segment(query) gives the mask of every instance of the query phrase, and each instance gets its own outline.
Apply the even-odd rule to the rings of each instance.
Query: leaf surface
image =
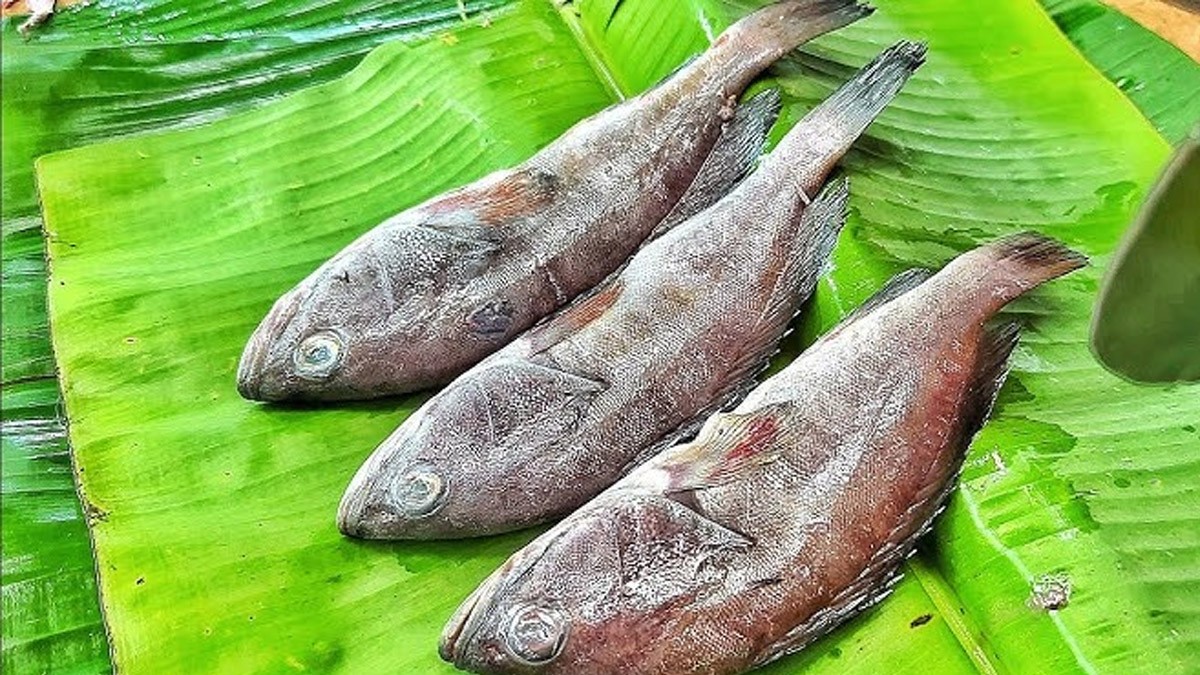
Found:
[[[230,382],[242,342],[274,298],[359,232],[411,203],[527,156],[574,121],[612,101],[612,87],[631,94],[661,78],[736,15],[727,5],[691,0],[649,20],[651,0],[585,1],[558,14],[532,0],[496,12],[490,24],[380,49],[345,79],[201,128],[111,143],[47,157],[39,169],[51,244],[55,337],[83,487],[92,511],[102,591],[117,664],[127,671],[336,669],[438,672],[435,637],[451,608],[528,533],[474,543],[370,545],[341,540],[332,526],[333,509],[354,468],[418,400],[318,411],[257,407],[238,400]],[[989,4],[885,1],[875,18],[819,42],[777,72],[791,102],[787,125],[882,47],[903,37],[929,40],[931,61],[845,163],[853,185],[854,217],[838,251],[836,272],[820,291],[815,314],[791,348],[843,315],[900,265],[938,265],[959,250],[1002,233],[1033,227],[1093,254],[1097,266],[1019,304],[1015,311],[1030,324],[996,416],[973,446],[964,486],[892,599],[801,655],[773,666],[769,672],[936,669],[940,672],[1188,671],[1200,631],[1200,607],[1193,603],[1200,573],[1200,540],[1188,515],[1198,510],[1200,400],[1194,387],[1163,392],[1128,386],[1104,372],[1086,352],[1086,325],[1097,280],[1121,230],[1167,154],[1167,145],[1134,107],[1066,42],[1036,3]],[[1055,613],[1029,606],[1033,585],[1047,574],[1065,574],[1072,587],[1071,603]]]

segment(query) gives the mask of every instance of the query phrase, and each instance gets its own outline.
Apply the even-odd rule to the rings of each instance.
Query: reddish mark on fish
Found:
[[[496,226],[536,212],[552,203],[557,192],[558,180],[553,174],[534,170],[522,170],[511,174],[482,190],[462,190],[452,193],[428,206],[429,211],[440,214],[467,211],[474,213],[482,224]]]
[[[531,330],[528,338],[533,352],[540,352],[559,342],[566,337],[575,333],[600,317],[615,304],[623,289],[623,285],[618,279],[589,297],[574,303],[567,310],[550,321]]]
[[[779,429],[779,421],[772,417],[760,417],[752,421],[748,426],[745,438],[736,445],[727,455],[727,460],[734,461],[745,459],[757,455],[766,449],[777,436]]]

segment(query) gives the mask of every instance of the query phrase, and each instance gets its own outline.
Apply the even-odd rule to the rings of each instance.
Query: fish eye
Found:
[[[293,355],[294,366],[298,375],[310,379],[323,379],[329,377],[340,364],[344,355],[344,339],[338,334],[331,331],[321,331],[306,338],[298,345]]]
[[[418,469],[409,472],[394,485],[393,496],[396,504],[403,513],[414,518],[431,515],[443,504],[446,491],[445,482],[439,474],[429,469]]]
[[[505,648],[513,658],[526,665],[539,665],[551,661],[559,655],[565,643],[567,634],[567,618],[560,612],[553,609],[529,605],[517,607],[510,619],[504,642]]]

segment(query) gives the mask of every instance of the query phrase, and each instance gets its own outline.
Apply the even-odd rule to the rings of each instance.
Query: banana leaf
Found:
[[[1041,0],[1060,28],[1092,62],[1134,102],[1173,145],[1187,137],[1197,121],[1196,109],[1200,104],[1200,69],[1190,57],[1163,40],[1145,40],[1139,34],[1145,31],[1135,21],[1113,8],[1093,0]]]
[[[1184,141],[1143,206],[1133,226],[1129,229],[1104,281],[1093,318],[1091,344],[1098,359],[1116,373],[1141,383],[1200,382],[1200,305],[1193,297],[1200,287],[1200,139]]]
[[[955,664],[968,668],[985,668],[988,661],[988,638],[978,628],[978,623],[969,618],[960,618],[953,616],[953,610],[956,604],[955,592],[962,592],[945,581],[951,578],[943,571],[951,564],[941,559],[944,554],[943,546],[939,544],[935,549],[914,565],[912,570],[919,583],[910,582],[902,585],[893,599],[881,610],[864,621],[856,624],[842,634],[835,642],[837,646],[830,647],[827,653],[822,658],[830,656],[836,658],[845,651],[854,650],[855,659],[862,658],[857,650],[869,648],[875,651],[883,651],[890,654],[892,659],[899,659],[892,662],[900,665],[904,663],[916,664],[925,663],[927,649],[934,648],[924,642],[928,639],[940,645],[937,639],[950,637],[957,640],[962,644],[974,644],[975,648],[964,648],[953,654],[940,651],[936,653],[943,654],[946,667],[950,668]],[[657,60],[634,58],[627,59],[624,64],[613,55],[620,56],[619,52],[610,45],[632,45],[643,41],[629,38],[639,27],[626,28],[623,32],[611,27],[607,30],[596,30],[597,22],[588,20],[603,16],[605,22],[613,18],[612,24],[617,25],[617,20],[627,15],[637,3],[624,3],[630,6],[622,8],[616,17],[604,15],[612,11],[611,5],[618,3],[608,3],[611,7],[604,7],[602,3],[585,4],[582,7],[584,25],[591,27],[584,29],[583,33],[588,34],[590,49],[585,49],[585,56],[591,56],[593,61],[603,65],[607,62],[609,70],[613,73],[626,73],[629,79],[624,82],[628,92],[634,90],[638,84],[636,78],[639,66],[629,66],[630,61],[639,64],[650,64],[650,66],[642,69],[643,85],[652,81],[662,72],[655,73],[656,70],[669,70],[673,65],[674,54],[686,52],[704,44],[703,40],[704,32],[703,27],[705,23],[718,28],[728,18],[717,8],[708,8],[701,3],[694,3],[704,14],[698,19],[696,14],[687,15],[683,13],[679,17],[689,19],[689,21],[667,22],[666,27],[676,26],[669,40],[655,46],[659,48],[670,47],[649,55]],[[872,237],[865,236],[861,238],[848,239],[844,243],[841,257],[851,261],[860,270],[869,269],[877,276],[888,267],[888,263],[897,258],[927,262],[944,255],[940,247],[924,246],[918,247],[917,255],[902,249],[893,250],[886,247],[876,250],[880,243]],[[846,60],[847,53],[836,53],[831,56],[823,56],[818,50],[815,62],[801,63],[797,68],[808,68],[816,75],[843,74],[847,72],[843,66],[841,73],[831,70],[831,66],[840,64]],[[836,289],[828,291],[822,295],[822,301],[826,300],[826,295],[848,289],[853,293],[862,294],[869,290],[871,274],[864,273],[859,277],[849,273],[845,274],[843,279],[838,280],[839,285]],[[913,620],[903,620],[903,615],[911,609],[915,610],[932,604],[936,610],[939,606],[945,612],[938,614],[935,619],[927,623],[919,621],[925,614],[916,614]],[[110,625],[113,629],[117,644],[120,645],[123,626],[112,618],[112,610],[114,603],[124,602],[124,600],[115,600],[110,597],[108,602],[110,613]],[[796,96],[800,106],[810,102],[815,97],[809,92],[804,90],[805,83],[790,86]],[[848,305],[837,302],[838,297],[834,297],[834,302],[821,304],[823,321],[827,322],[832,315],[825,310],[829,307],[833,307],[835,312]],[[900,632],[905,636],[903,640],[909,644],[903,649],[908,658],[897,657],[898,651],[894,632]],[[861,166],[852,166],[852,174],[858,177],[856,172],[860,171],[869,176],[874,169],[869,163]],[[1149,137],[1143,129],[1140,135],[1136,134],[1132,146],[1144,141],[1150,147],[1153,143],[1141,137]],[[1077,75],[1083,68],[1077,60],[1066,72]],[[409,202],[402,200],[397,200],[388,207],[379,206],[381,210],[386,208],[393,210]],[[1034,47],[1050,40],[1043,29],[1042,40],[1030,40]],[[137,661],[121,662],[122,667],[132,667],[137,670],[136,665],[140,663],[146,666],[145,662]],[[1099,83],[1093,82],[1082,87],[1084,91],[1099,90]],[[179,647],[177,643],[158,645],[158,650],[168,650]],[[1069,490],[1059,495],[1060,501],[1071,500],[1073,494]],[[927,4],[917,11],[929,12],[930,10],[937,11],[936,4]],[[355,223],[360,227],[368,227],[371,223],[367,217]],[[1158,605],[1149,604],[1156,608],[1150,612],[1160,611],[1159,617],[1166,616],[1169,612],[1157,610]],[[529,142],[534,144],[545,142],[544,138],[531,138]],[[108,522],[101,522],[97,524],[98,531],[107,528]],[[365,410],[360,413],[366,415],[376,414],[379,410]],[[97,536],[102,558],[105,558],[104,547]],[[1009,12],[1015,16],[1022,13],[1031,14],[1025,7],[1023,11]],[[160,235],[169,229],[164,223],[159,230]],[[269,667],[279,665],[280,661],[267,661]],[[862,41],[871,42],[871,35],[862,36]],[[1131,164],[1139,164],[1135,162],[1127,162],[1121,165],[1128,169]],[[87,192],[88,188],[77,185],[75,189]],[[148,615],[143,612],[140,616],[141,621],[146,621]],[[1128,644],[1137,634],[1131,633],[1127,642],[1121,644]],[[461,593],[466,593],[467,587],[455,588]],[[429,657],[428,641],[426,639],[425,655]],[[1009,158],[1009,166],[1013,165],[1018,158]],[[963,245],[963,241],[960,237],[954,244],[959,246]],[[1196,412],[1194,409],[1182,411],[1184,415]],[[1031,85],[1031,91],[1038,91],[1036,82]],[[995,513],[995,509],[984,509],[984,513]],[[1186,472],[1181,478],[1186,486],[1187,476]],[[8,179],[6,170],[6,197],[8,193]],[[1142,154],[1147,155],[1153,154],[1148,150],[1143,149]],[[367,449],[365,445],[358,451],[360,455]],[[611,78],[595,78],[601,81],[608,79],[616,80],[615,76]],[[1113,530],[1112,525],[1105,528],[1096,528],[1102,530]],[[1002,662],[993,658],[993,667],[999,667],[994,664]],[[1114,127],[1121,126],[1119,119],[1117,123],[1110,123]],[[1159,627],[1173,625],[1164,621]],[[104,512],[99,510],[92,512],[103,516]],[[880,616],[889,616],[890,611],[891,620],[880,618]],[[456,30],[455,37],[446,39],[450,41],[458,39]],[[988,530],[981,523],[977,529]],[[966,236],[983,236],[979,233],[973,233]],[[121,651],[118,645],[118,658],[120,663]],[[1056,53],[1062,52],[1062,48],[1050,51]],[[1173,597],[1177,599],[1184,597],[1182,593]],[[335,493],[341,486],[330,488]],[[1048,167],[1040,166],[1036,168],[1057,168],[1052,165]],[[1029,35],[1021,35],[1022,40],[1029,38]],[[1079,605],[1078,601],[1074,601],[1073,609]],[[993,121],[993,126],[1000,126],[999,122]],[[389,421],[386,425],[381,423],[381,428],[393,423]],[[1016,508],[1015,513],[1021,513],[1022,509]],[[1023,587],[1023,591],[1028,594],[1028,587]],[[888,628],[875,628],[880,625],[887,626]],[[926,252],[925,256],[920,255],[921,250]],[[320,518],[316,518],[311,522],[319,522]],[[386,549],[387,553],[395,553],[390,549]],[[892,7],[888,6],[887,11],[893,11]],[[611,43],[603,38],[612,38]],[[1092,222],[1085,219],[1084,225]],[[269,87],[265,87],[262,91],[269,91]],[[1124,123],[1132,124],[1127,118]],[[836,50],[837,43],[831,43]],[[1119,547],[1110,546],[1113,551]],[[210,648],[219,651],[221,647]],[[662,40],[661,34],[655,39]],[[823,84],[830,82],[827,77]],[[1181,613],[1187,614],[1186,607]],[[6,486],[8,470],[6,466]],[[401,662],[394,659],[390,663]],[[1006,226],[1012,223],[999,223]],[[1006,654],[1007,659],[1014,655]],[[6,158],[8,148],[6,139]],[[453,553],[455,549],[451,548],[449,553]],[[993,197],[1003,196],[1003,194],[998,194]],[[72,404],[73,413],[76,405]],[[426,550],[426,555],[433,556]],[[404,588],[405,594],[410,589]],[[151,667],[156,662],[150,661]],[[1004,20],[1014,20],[1010,17]],[[336,496],[328,498],[335,500]],[[381,551],[375,551],[376,556]],[[927,639],[923,636],[933,636]],[[868,156],[872,150],[868,149]],[[952,515],[956,509],[952,508]],[[6,538],[6,552],[8,542]],[[405,407],[402,403],[399,408]],[[826,640],[827,645],[832,643]],[[1136,438],[1131,444],[1137,442]],[[132,613],[137,617],[137,612]],[[917,639],[918,634],[922,639]],[[1000,21],[1003,27],[1004,21]],[[6,102],[8,98],[6,90]],[[218,112],[221,106],[217,106]],[[839,267],[839,273],[843,268]],[[8,110],[6,105],[6,116]],[[436,627],[430,629],[435,631]],[[1079,154],[1083,154],[1082,149]],[[886,237],[882,241],[886,241]]]
[[[498,0],[430,0],[362,5],[348,25],[341,11],[324,10],[316,20],[296,21],[293,17],[314,16],[311,1],[283,0],[261,6],[250,16],[230,10],[214,23],[211,3],[159,3],[152,6],[125,1],[66,9],[28,41],[15,37],[15,22],[4,20],[0,82],[3,117],[3,220],[2,369],[2,532],[2,669],[5,673],[106,672],[111,668],[94,579],[95,564],[72,478],[64,425],[58,413],[58,386],[46,315],[46,271],[32,162],[41,154],[116,136],[202,123],[345,74],[372,48],[388,40],[421,38],[501,4]],[[201,34],[196,18],[207,17]]]

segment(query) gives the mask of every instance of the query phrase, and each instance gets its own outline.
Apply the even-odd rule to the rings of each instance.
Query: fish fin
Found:
[[[916,544],[931,528],[957,484],[957,478],[970,441],[986,419],[1008,372],[1008,358],[1020,338],[1018,324],[1004,324],[986,329],[981,340],[972,381],[962,405],[954,465],[943,479],[930,481],[924,490],[919,493],[885,541],[854,581],[839,593],[829,604],[768,648],[755,659],[754,668],[801,649],[853,616],[884,599],[901,577],[900,566],[915,550]]]
[[[786,324],[794,318],[799,308],[815,289],[816,281],[825,268],[845,221],[848,196],[848,182],[841,180],[830,184],[804,212],[800,220],[801,243],[788,257],[779,275],[767,306],[747,340],[751,344],[742,357],[731,365],[726,386],[714,395],[714,402],[658,441],[643,449],[625,468],[626,473],[667,449],[692,437],[712,415],[730,407],[745,397],[757,383],[757,376],[765,369],[783,334]]]
[[[647,241],[653,240],[670,229],[715,204],[736,187],[750,172],[765,146],[767,136],[778,118],[781,108],[781,97],[778,89],[768,89],[747,100],[738,106],[732,120],[725,125],[716,143],[688,189],[680,198],[674,207],[651,234]]]
[[[1087,257],[1069,248],[1061,242],[1036,232],[1029,231],[1005,237],[983,247],[1002,262],[1010,262],[1019,265],[1025,273],[1024,276],[1030,284],[1039,284],[1083,267],[1089,262]]]
[[[913,268],[897,274],[887,281],[883,287],[840,321],[837,328],[850,324],[872,313],[876,310],[914,289],[926,281],[933,275],[932,271],[921,268]]]
[[[803,211],[800,219],[799,234],[795,237],[793,247],[784,259],[771,295],[758,323],[757,334],[776,335],[797,315],[801,306],[814,292],[818,279],[828,269],[831,255],[848,215],[849,185],[845,178],[831,181]],[[760,355],[755,355],[760,361],[765,359]]]
[[[655,442],[642,450],[623,469],[622,476],[670,448],[694,440],[706,422],[716,414],[730,409],[747,396],[757,385],[756,377],[750,376],[722,391],[713,402]],[[765,362],[753,375],[756,375],[767,367]]]
[[[781,456],[777,441],[792,407],[791,403],[782,402],[769,405],[749,413],[733,413],[717,414],[702,430],[697,439],[660,464],[658,468],[666,473],[668,480],[666,492],[673,493],[701,490],[727,484],[741,478],[746,472],[777,460]]]
[[[770,359],[778,350],[778,345],[788,324],[815,289],[816,281],[826,266],[845,220],[849,185],[844,181],[835,181],[822,191],[818,197],[801,215],[799,227],[800,232],[792,251],[788,252],[766,305],[752,330],[746,332],[744,347],[739,357],[731,363],[725,381],[727,385],[714,396],[719,404],[705,413],[710,414],[740,400],[756,385],[757,377],[767,366]]]
[[[799,651],[851,618],[888,597],[901,578],[900,565],[913,551],[914,538],[899,557],[892,555],[896,551],[889,551],[889,555],[877,557],[858,579],[844,589],[824,607],[813,614],[804,622],[792,628],[780,639],[763,649],[754,660],[750,668],[757,668]]]
[[[480,217],[487,224],[494,227],[504,225],[538,212],[554,203],[561,186],[559,177],[552,173],[536,167],[526,166],[514,170],[498,182],[488,187],[479,210]]]
[[[795,185],[814,188],[895,97],[913,73],[924,61],[927,48],[924,44],[902,41],[884,51],[820,104],[809,112],[779,144],[768,159],[763,162],[764,168],[783,176]],[[780,158],[806,158],[799,166],[794,162],[775,159]]]
[[[1021,327],[1014,322],[986,328],[981,339],[971,382],[960,412],[959,440],[961,447],[965,448],[987,419],[1009,371],[1008,361],[1019,340]]]
[[[506,225],[520,221],[552,204],[560,189],[560,180],[556,175],[536,167],[523,166],[507,171],[493,174],[475,183],[451,192],[424,205],[420,209],[428,216],[419,225],[456,238],[498,244],[503,240]]]
[[[530,330],[524,339],[527,341],[531,355],[543,352],[597,319],[610,309],[617,301],[623,289],[623,283],[619,280],[611,277],[592,292],[576,300],[559,312]]]
[[[946,267],[973,280],[988,298],[991,309],[995,310],[1036,286],[1085,266],[1089,262],[1085,256],[1070,249],[1060,242],[1035,232],[1026,232],[1002,238],[965,254]]]

